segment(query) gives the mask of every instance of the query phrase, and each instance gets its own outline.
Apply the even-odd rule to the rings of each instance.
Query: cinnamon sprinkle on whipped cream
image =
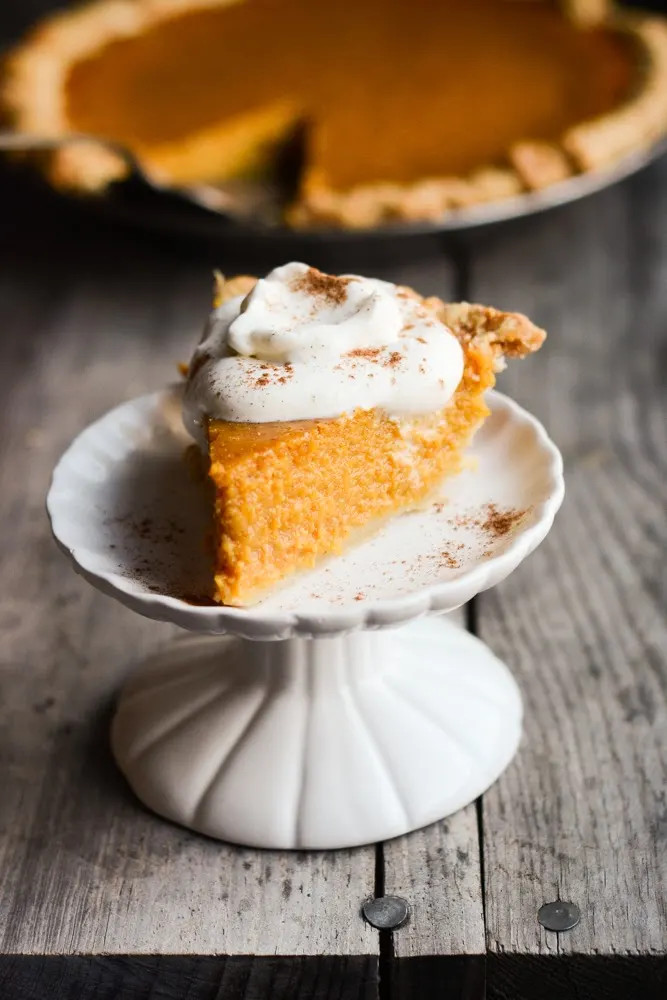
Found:
[[[400,287],[384,281],[354,275],[332,276],[301,263],[289,263],[272,271],[246,294],[229,299],[211,313],[203,337],[193,356],[184,397],[184,418],[187,429],[201,441],[206,418],[254,423],[335,417],[359,409],[382,408],[391,416],[414,415],[442,410],[452,396],[463,374],[463,352],[457,339],[427,306]]]

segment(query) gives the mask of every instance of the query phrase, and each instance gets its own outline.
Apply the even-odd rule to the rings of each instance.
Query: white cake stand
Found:
[[[398,517],[373,539],[303,575],[250,610],[206,604],[210,573],[204,541],[209,515],[207,485],[193,476],[183,455],[189,441],[181,427],[178,390],[169,390],[123,404],[83,431],[56,467],[47,503],[55,538],[89,582],[145,616],[172,622],[195,633],[226,633],[237,638],[196,637],[176,641],[150,659],[123,689],[111,731],[115,758],[139,798],[155,812],[213,837],[254,846],[278,848],[334,848],[372,842],[399,835],[446,816],[473,800],[496,779],[515,754],[520,737],[522,700],[509,671],[482,642],[440,617],[506,577],[546,536],[563,496],[561,455],[536,420],[501,394],[490,393],[492,414],[475,439],[468,471],[444,484],[442,494],[427,509]]]

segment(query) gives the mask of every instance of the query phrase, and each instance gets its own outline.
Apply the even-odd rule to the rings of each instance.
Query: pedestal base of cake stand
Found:
[[[475,799],[497,778],[513,757],[519,743],[522,711],[519,690],[508,670],[482,642],[441,617],[420,619],[404,627],[377,632],[365,631],[325,638],[260,641],[212,637],[180,639],[144,664],[122,692],[112,729],[112,747],[119,765],[138,797],[152,810],[183,825],[216,838],[257,847],[315,849],[347,847],[391,838],[445,817]]]

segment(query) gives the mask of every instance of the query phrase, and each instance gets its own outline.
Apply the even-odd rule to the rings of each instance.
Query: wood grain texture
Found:
[[[384,887],[386,893],[402,896],[411,903],[411,920],[393,934],[393,947],[396,958],[411,958],[423,956],[482,955],[485,950],[479,843],[476,808],[474,803],[445,820],[409,835],[387,842],[384,846]]]
[[[504,375],[500,385],[543,420],[565,455],[567,500],[547,541],[508,581],[480,598],[478,609],[479,633],[514,670],[526,700],[525,738],[516,760],[483,799],[485,895],[488,946],[492,953],[534,955],[664,955],[667,941],[666,895],[667,633],[665,622],[666,435],[665,328],[667,324],[667,162],[630,183],[531,224],[514,227],[511,240],[493,237],[471,257],[471,297],[525,311],[551,332],[542,353]],[[535,914],[543,901],[569,899],[581,906],[582,920],[576,930],[558,935],[541,929]]]
[[[361,920],[360,903],[374,891],[375,849],[325,854],[288,854],[240,850],[189,833],[149,814],[131,795],[113,766],[107,747],[110,706],[121,679],[143,655],[174,636],[175,630],[142,619],[98,594],[70,571],[51,539],[43,506],[51,469],[66,444],[89,421],[120,400],[157,387],[173,376],[175,363],[190,350],[207,307],[209,279],[206,265],[112,233],[96,234],[94,256],[80,231],[73,240],[55,220],[41,245],[4,241],[0,271],[0,307],[3,325],[0,404],[2,410],[0,519],[12,529],[3,533],[0,614],[4,714],[1,735],[0,938],[4,952],[32,954],[136,954],[375,955],[378,934]]]
[[[381,940],[380,972],[387,976],[391,985],[391,997],[400,1000],[411,997],[427,1000],[442,997],[444,988],[453,1000],[480,1000],[484,995],[485,940],[482,899],[480,848],[476,804],[472,804],[447,819],[406,836],[387,842],[383,849],[385,893],[403,896],[410,902],[411,914],[407,924],[393,932],[389,941]]]

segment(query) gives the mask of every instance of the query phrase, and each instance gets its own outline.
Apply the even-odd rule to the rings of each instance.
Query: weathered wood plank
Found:
[[[665,413],[664,333],[667,310],[667,162],[631,183],[556,214],[476,242],[471,264],[471,297],[525,311],[550,330],[550,340],[539,355],[507,373],[500,385],[543,419],[566,457],[567,500],[548,541],[504,584],[480,598],[480,634],[516,671],[526,702],[525,739],[516,761],[483,799],[485,894],[488,946],[501,966],[503,954],[664,955],[667,948],[665,821],[667,650],[664,564],[667,439]],[[558,935],[542,930],[536,919],[540,904],[558,897],[575,901],[583,913],[577,929]]]
[[[2,774],[0,863],[3,873],[0,908],[2,950],[23,954],[377,955],[377,934],[360,918],[360,903],[374,891],[375,849],[307,855],[238,850],[189,833],[149,814],[132,798],[110,760],[106,741],[110,703],[122,677],[142,655],[174,636],[174,629],[145,621],[98,594],[74,575],[50,540],[43,504],[53,463],[72,436],[90,420],[120,400],[161,385],[174,374],[174,363],[190,350],[208,300],[207,264],[106,231],[90,243],[93,232],[81,227],[74,239],[56,217],[38,245],[24,236],[1,247],[0,290],[6,363],[0,365],[3,430],[0,517],[12,529],[3,535],[0,610],[5,707],[0,748]],[[322,995],[350,996],[341,985]]]
[[[411,903],[411,920],[393,934],[394,953],[397,958],[410,958],[422,956],[481,955],[485,950],[480,869],[479,842],[475,803],[447,819],[409,835],[384,844],[385,888],[386,893],[403,896]]]

